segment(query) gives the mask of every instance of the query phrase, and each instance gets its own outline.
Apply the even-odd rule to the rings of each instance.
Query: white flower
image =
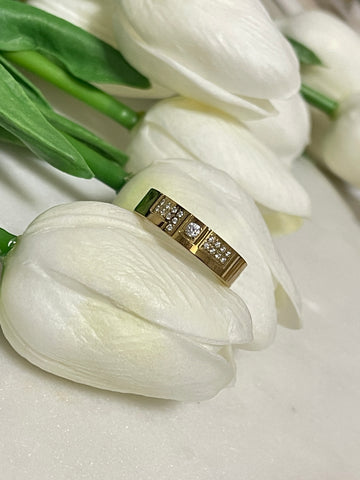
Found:
[[[116,48],[116,42],[113,29],[112,22],[113,13],[112,0],[61,0],[61,2],[50,0],[27,0],[28,4],[46,11],[51,14],[61,18],[87,31]],[[107,85],[98,85],[104,90],[113,95],[128,97],[157,98],[163,98],[171,95],[172,93],[163,87],[155,85],[148,89],[140,89],[119,85]]]
[[[309,150],[312,155],[322,162],[335,174],[356,186],[360,187],[360,163],[358,159],[358,154],[360,146],[360,132],[359,128],[360,116],[360,54],[360,36],[342,21],[325,12],[317,11],[310,11],[281,21],[280,25],[283,32],[311,49],[319,57],[323,64],[319,66],[302,66],[302,75],[304,83],[316,90],[340,102],[340,106],[333,120],[322,113],[312,109],[313,128],[311,144]]]
[[[272,152],[285,164],[289,166],[303,153],[310,140],[310,131],[311,127],[309,110],[306,103],[300,94],[298,94],[286,100],[278,100],[274,102],[275,107],[278,112],[276,116],[264,118],[259,120],[249,121],[243,122],[246,126],[255,136],[259,140],[271,149]]]
[[[216,232],[246,259],[248,266],[231,287],[244,301],[250,311],[253,327],[253,340],[245,346],[250,349],[264,348],[272,342],[276,331],[278,316],[276,307],[281,303],[282,307],[280,311],[286,316],[279,321],[295,326],[299,326],[299,300],[291,279],[273,244],[271,237],[259,212],[251,198],[226,174],[201,162],[192,160],[168,160],[163,162],[159,162],[143,170],[132,178],[119,193],[115,201],[119,205],[131,211],[150,188],[155,188],[170,196]],[[208,310],[212,309],[213,299],[209,298]],[[206,268],[204,274],[211,276],[212,272]]]
[[[359,159],[360,145],[360,92],[342,103],[337,119],[331,121],[324,119],[313,141],[311,150],[333,173],[352,184],[360,188],[360,163]]]
[[[266,145],[261,142],[243,125],[229,116],[191,100],[180,97],[175,97],[158,103],[149,110],[142,122],[134,131],[127,153],[131,156],[126,168],[131,172],[137,172],[153,162],[167,158],[194,158],[227,172],[255,201],[271,210],[301,217],[307,217],[310,213],[310,201],[308,195],[289,170]],[[252,127],[262,138],[269,138],[272,129],[280,135],[280,122],[275,121],[272,126],[265,122],[263,130],[260,122]],[[289,119],[286,113],[285,120]]]
[[[301,71],[303,82],[318,91],[336,100],[343,100],[349,95],[360,90],[359,84],[360,72],[360,38],[358,34],[342,21],[328,13],[321,11],[307,11],[295,16],[289,17],[278,22],[284,34],[302,43],[316,54],[324,65],[303,66]]]
[[[257,118],[275,112],[271,100],[286,98],[296,93],[300,84],[297,59],[292,49],[276,28],[259,0],[194,0],[190,2],[175,0],[113,0],[115,33],[119,47],[126,59],[142,73],[158,84],[166,87],[182,95],[213,106],[238,117],[247,118]]]
[[[93,202],[79,202],[52,208],[40,216],[31,224],[6,258],[0,294],[0,319],[3,332],[16,351],[31,362],[45,370],[80,383],[110,390],[186,401],[210,398],[233,379],[232,345],[251,342],[251,322],[248,311],[240,297],[207,272],[207,268],[148,221],[134,213],[109,204]]]

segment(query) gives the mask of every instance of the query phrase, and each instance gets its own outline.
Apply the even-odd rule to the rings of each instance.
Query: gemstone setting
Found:
[[[201,226],[194,222],[190,222],[186,227],[185,229],[185,233],[188,237],[192,238],[196,238],[201,232]]]
[[[219,262],[221,265],[225,266],[225,264],[229,263],[229,260],[232,255],[232,251],[231,251],[226,243],[222,239],[217,237],[212,231],[207,238],[205,238],[204,242],[201,247],[202,249],[207,251],[215,261]]]

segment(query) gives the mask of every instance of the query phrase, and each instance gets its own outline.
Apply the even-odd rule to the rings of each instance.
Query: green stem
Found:
[[[3,229],[0,228],[0,257],[5,256],[15,245],[17,237]]]
[[[2,55],[10,61],[19,65],[43,78],[77,98],[110,117],[128,129],[133,128],[139,120],[138,114],[130,108],[115,99],[115,98],[90,84],[78,79],[58,65],[49,60],[48,58],[35,51],[21,51],[19,52],[2,52]]]
[[[67,133],[61,132],[67,139],[78,151],[83,157],[97,179],[101,181],[118,192],[124,185],[130,177],[129,173],[124,170],[119,164],[103,156],[82,142],[67,134]]]
[[[331,117],[335,117],[339,106],[338,102],[332,99],[313,89],[306,84],[302,84],[300,91],[305,100],[311,105],[319,109]]]

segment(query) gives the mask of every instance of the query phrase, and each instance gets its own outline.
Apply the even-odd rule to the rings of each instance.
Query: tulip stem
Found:
[[[332,99],[313,89],[306,84],[302,84],[300,91],[305,100],[311,105],[317,108],[325,113],[331,117],[335,117],[339,106],[338,102]]]
[[[0,229],[0,257],[4,256],[14,247],[16,242],[17,236],[14,235],[1,228]]]
[[[2,55],[12,62],[25,68],[57,86],[73,96],[84,102],[108,116],[130,130],[139,122],[139,115],[133,110],[120,102],[110,95],[90,84],[78,79],[69,72],[53,62],[43,55],[35,51],[21,51],[17,52],[1,52]]]
[[[67,139],[78,151],[82,155],[90,169],[91,169],[97,179],[112,188],[117,192],[122,188],[130,177],[130,174],[123,169],[118,163],[107,158],[97,152],[88,146],[83,142],[75,138],[68,134],[63,132],[63,134]]]

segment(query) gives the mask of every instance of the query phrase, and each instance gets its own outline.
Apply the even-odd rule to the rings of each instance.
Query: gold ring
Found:
[[[145,217],[188,250],[196,257],[206,265],[229,287],[245,268],[248,264],[233,248],[202,222],[176,202],[167,196],[154,189],[150,189],[140,202],[135,208],[135,211]]]

